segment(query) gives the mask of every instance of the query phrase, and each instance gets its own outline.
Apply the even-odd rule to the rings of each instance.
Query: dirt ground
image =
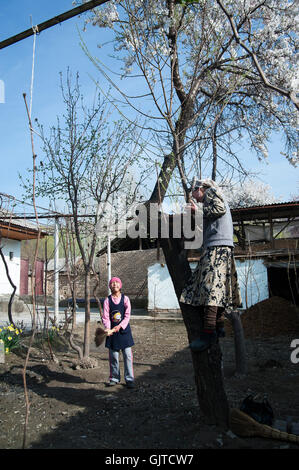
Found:
[[[299,448],[297,444],[258,437],[241,438],[228,431],[204,424],[198,404],[194,382],[191,358],[185,327],[182,321],[143,320],[132,318],[131,324],[135,343],[133,348],[136,389],[126,389],[124,382],[112,388],[107,386],[109,370],[107,349],[103,345],[98,348],[91,342],[91,357],[97,360],[97,366],[89,369],[75,368],[76,354],[61,336],[55,347],[55,353],[60,363],[50,362],[47,348],[33,347],[27,369],[27,383],[30,402],[30,411],[26,448],[37,449],[271,449]],[[228,327],[228,334],[222,341],[224,382],[230,406],[239,407],[243,399],[250,393],[259,394],[261,400],[266,393],[277,420],[284,420],[288,417],[299,424],[299,365],[290,361],[290,342],[299,336],[296,321],[286,334],[282,329],[269,334],[254,336],[247,317],[244,328],[249,372],[245,377],[235,376],[235,360],[234,339]],[[25,353],[9,353],[4,364],[0,364],[0,429],[0,449],[21,449],[23,440],[25,404],[22,376]],[[77,341],[82,337],[83,327],[76,329]],[[263,323],[271,321],[269,316]],[[121,360],[121,370],[123,376],[123,364]],[[253,324],[257,321],[253,314]],[[92,324],[93,332],[96,324]]]

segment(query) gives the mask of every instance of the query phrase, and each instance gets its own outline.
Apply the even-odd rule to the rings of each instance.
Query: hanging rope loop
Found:
[[[34,73],[35,57],[36,39],[36,35],[39,34],[39,30],[37,25],[32,25],[32,29],[34,34],[33,49],[32,68],[31,84],[30,95],[30,108],[29,113],[31,119],[32,103],[33,91]]]
[[[32,28],[34,34],[39,34],[39,32],[38,25],[33,25]]]

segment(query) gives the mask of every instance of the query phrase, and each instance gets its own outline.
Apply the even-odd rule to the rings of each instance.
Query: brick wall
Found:
[[[157,262],[157,249],[144,250],[126,251],[111,254],[111,273],[112,277],[118,277],[122,280],[123,286],[122,291],[130,297],[132,301],[139,299],[147,299],[148,294],[147,281],[147,267]],[[100,278],[100,283],[96,290],[98,297],[105,297],[108,293],[107,287],[108,283],[107,274],[107,254],[103,254],[99,259],[97,264]],[[59,278],[60,299],[71,297],[67,274],[60,273]],[[84,298],[84,278],[82,274],[77,281],[77,298]],[[47,294],[53,297],[54,293],[54,279],[53,274],[48,273]],[[96,279],[91,275],[91,296],[94,297],[93,290],[96,284]],[[159,262],[166,263],[161,249]]]

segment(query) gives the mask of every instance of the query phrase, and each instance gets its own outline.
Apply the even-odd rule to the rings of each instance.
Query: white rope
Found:
[[[32,68],[31,80],[30,99],[30,108],[29,112],[30,118],[31,120],[32,105],[33,91],[34,75],[35,57],[36,38],[36,34],[40,31],[38,31],[38,26],[32,26],[32,28],[34,35],[33,49]]]

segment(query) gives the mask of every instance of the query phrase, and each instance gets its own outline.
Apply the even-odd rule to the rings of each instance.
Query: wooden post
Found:
[[[275,242],[273,234],[273,224],[272,215],[272,211],[270,211],[269,214],[270,230],[270,238],[271,248],[274,249],[275,247]]]
[[[248,372],[247,358],[246,355],[245,342],[243,326],[241,321],[240,314],[236,309],[228,315],[231,322],[234,334],[235,351],[236,369],[236,375],[240,376],[241,375],[246,375]]]
[[[244,251],[246,247],[246,236],[244,224],[243,219],[241,222],[241,246]]]

